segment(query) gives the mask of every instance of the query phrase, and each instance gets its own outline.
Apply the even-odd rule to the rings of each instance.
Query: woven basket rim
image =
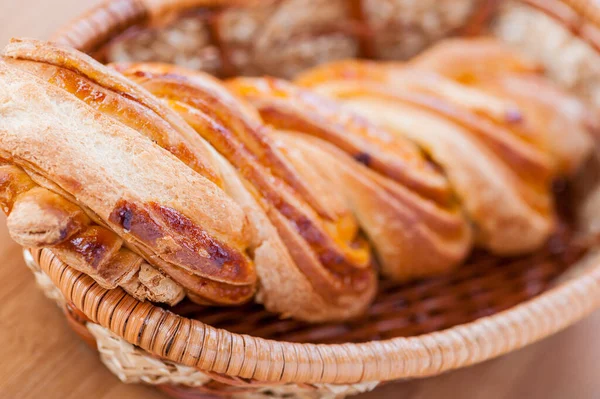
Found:
[[[88,276],[74,270],[54,256],[51,250],[32,251],[40,266],[68,300],[91,320],[150,353],[173,362],[232,377],[274,383],[280,382],[349,384],[365,381],[385,381],[403,378],[428,376],[481,362],[526,346],[573,324],[600,306],[600,256],[581,274],[533,298],[505,311],[445,330],[413,337],[399,337],[388,340],[330,345],[289,343],[236,334],[176,315],[152,304],[139,302],[120,289],[104,290]],[[147,22],[164,12],[193,7],[210,7],[240,3],[236,0],[108,0],[58,31],[52,40],[89,52],[95,51],[114,37],[134,25]],[[597,31],[600,24],[600,10],[589,1],[565,0],[558,1],[520,0],[541,10],[562,23],[600,51],[599,35],[588,34],[590,30]]]
[[[159,357],[204,371],[266,382],[325,383],[348,384],[366,381],[386,381],[404,378],[431,376],[454,369],[482,362],[523,347],[568,327],[600,306],[600,255],[593,254],[594,260],[581,274],[546,291],[538,296],[505,311],[441,331],[412,337],[397,337],[392,339],[362,343],[328,344],[291,343],[237,334],[214,328],[199,321],[180,316],[147,302],[140,302],[119,288],[111,290],[103,289],[90,277],[71,268],[61,261],[48,249],[31,251],[39,265],[70,302],[91,320],[150,353]],[[296,374],[283,371],[291,366],[297,367]]]

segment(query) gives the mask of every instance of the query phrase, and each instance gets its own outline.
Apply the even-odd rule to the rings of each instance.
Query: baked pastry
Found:
[[[261,131],[264,127],[254,112],[243,105],[215,81],[206,78],[203,86],[193,94],[198,102],[213,95],[220,106],[214,109],[198,109],[186,116],[190,125],[157,98],[116,72],[73,50],[35,41],[15,41],[5,48],[1,79],[12,82],[4,86],[0,153],[7,159],[32,174],[40,174],[48,188],[68,198],[85,210],[95,222],[112,230],[137,254],[185,289],[187,296],[199,303],[231,305],[246,301],[255,295],[257,270],[260,276],[259,298],[273,312],[311,321],[344,319],[362,312],[375,294],[376,282],[369,249],[349,211],[314,190],[320,183],[300,180],[293,166],[282,157]],[[214,130],[209,143],[190,126],[202,132],[203,126]],[[169,85],[155,78],[155,82],[168,93]],[[49,140],[56,144],[53,150],[42,144]],[[23,111],[40,117],[23,118]],[[57,252],[63,259],[69,262],[68,254]],[[178,87],[185,94],[183,81]]]
[[[377,64],[350,62],[327,65],[307,73],[297,81],[311,90],[274,78],[238,78],[224,83],[206,74],[164,64],[115,64],[108,68],[76,50],[32,40],[15,40],[4,50],[0,68],[0,197],[12,237],[25,247],[50,247],[57,256],[107,288],[122,287],[137,298],[174,304],[186,296],[200,304],[233,305],[256,299],[272,312],[312,322],[348,319],[365,311],[377,289],[376,269],[386,278],[402,281],[438,274],[460,265],[475,244],[503,256],[537,250],[553,231],[554,213],[550,185],[557,176],[573,174],[591,151],[585,107],[533,74],[538,68],[490,41],[480,45],[496,51],[495,69],[489,73],[466,71],[477,78],[466,81],[434,67],[440,62],[458,67],[460,41],[441,46],[407,64]],[[541,87],[553,100],[536,97],[513,87],[512,80]],[[571,129],[578,138],[572,146],[566,146],[557,129]]]
[[[319,201],[333,210],[330,214],[338,215],[336,224],[324,227],[338,238],[333,243],[343,244],[342,237],[352,237],[357,226],[351,215],[355,215],[360,226],[375,248],[384,274],[403,280],[434,274],[459,264],[465,257],[470,247],[470,230],[458,207],[452,201],[447,182],[421,155],[416,147],[402,140],[391,140],[387,132],[381,131],[328,102],[323,105],[331,107],[330,120],[321,126],[325,135],[330,134],[334,143],[350,152],[355,159],[329,143],[292,134],[283,134],[263,126],[252,130],[253,125],[260,126],[260,120],[255,110],[233,102],[233,98],[209,76],[172,66],[151,64],[117,65],[120,71],[166,101],[174,109],[181,113],[189,123],[233,164],[264,198],[276,207],[288,190],[282,182],[272,189],[268,182],[280,177],[299,193],[307,191],[302,185],[309,184],[315,197],[306,202]],[[206,117],[197,118],[198,111],[214,115],[235,137],[224,137],[223,133],[207,126]],[[301,213],[291,219],[295,225],[307,225],[313,216]],[[327,254],[318,249],[324,265],[344,254]],[[383,173],[379,174],[356,162],[356,158],[374,166]],[[290,252],[304,256],[309,251],[297,249]],[[284,196],[286,207],[297,206]],[[419,198],[419,193],[432,199],[432,203]],[[311,259],[297,258],[296,262],[305,264]],[[259,162],[269,167],[273,173],[260,168]],[[358,243],[354,243],[343,250],[348,251]],[[394,176],[402,185],[385,175]],[[307,122],[321,123],[319,118]],[[309,235],[319,234],[316,230]]]
[[[113,66],[118,70],[164,101],[176,111],[234,167],[247,186],[236,188],[238,200],[247,210],[256,240],[255,261],[261,289],[259,300],[272,310],[285,314],[294,308],[294,315],[304,319],[347,318],[363,310],[373,297],[376,285],[369,248],[349,208],[331,192],[327,184],[319,174],[303,171],[311,166],[304,162],[295,162],[285,155],[286,149],[278,147],[268,129],[262,122],[255,110],[235,97],[215,79],[205,74],[163,64],[134,64]]]
[[[7,225],[13,239],[23,246],[31,248],[52,247],[55,254],[70,265],[87,274],[105,288],[113,288],[121,286],[137,298],[174,305],[185,296],[183,288],[168,277],[159,272],[141,257],[125,247],[122,239],[115,233],[107,228],[94,223],[82,208],[59,194],[37,184],[22,168],[3,160],[0,166],[0,203],[8,216]]]
[[[323,114],[322,107],[308,107],[306,103],[316,103],[314,99],[308,100],[300,107],[297,99],[306,99],[318,93],[335,99],[391,133],[412,140],[443,169],[466,214],[474,225],[476,244],[499,255],[513,255],[534,250],[544,243],[553,230],[554,215],[550,185],[555,176],[572,174],[592,150],[592,141],[588,133],[586,110],[581,103],[532,73],[540,68],[490,39],[462,40],[455,39],[443,42],[406,64],[393,63],[389,64],[351,61],[329,64],[304,73],[296,82],[311,89],[311,93],[281,81],[246,78],[235,79],[232,84],[240,93],[250,99],[268,122],[279,127],[315,134],[315,130],[290,119],[290,107],[304,114],[311,112]],[[564,128],[573,133],[567,140],[564,136]],[[527,93],[532,86],[538,90],[537,94]],[[462,62],[470,57],[478,62]]]
[[[198,149],[203,144],[192,129],[156,99],[118,74],[79,52],[35,41],[14,41],[4,49],[0,70],[2,85],[1,93],[0,156],[25,170],[34,181],[80,206],[98,226],[106,227],[118,235],[127,246],[184,288],[196,301],[223,304],[235,304],[249,300],[255,292],[256,276],[253,264],[246,253],[250,240],[246,214],[215,182],[220,174],[215,161],[210,158],[211,147],[205,146],[208,156],[200,159]],[[175,154],[189,156],[187,165],[154,142],[177,144],[170,148]],[[94,258],[99,252],[92,246],[84,245],[84,259]],[[132,269],[124,274],[135,274],[135,264]],[[184,137],[186,128],[190,135]]]
[[[452,268],[464,260],[471,247],[471,229],[456,201],[445,178],[433,164],[428,162],[416,146],[391,132],[379,128],[327,99],[299,89],[284,81],[272,79],[239,78],[228,82],[228,87],[251,101],[266,122],[289,133],[275,135],[282,146],[289,147],[288,151],[309,161],[317,159],[311,166],[316,172],[328,178],[330,187],[335,189],[358,217],[362,227],[376,250],[383,275],[400,281],[435,274]]]

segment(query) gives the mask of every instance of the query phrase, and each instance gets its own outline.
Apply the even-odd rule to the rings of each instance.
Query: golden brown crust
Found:
[[[417,148],[410,142],[383,129],[378,128],[364,119],[321,96],[315,94],[278,79],[236,78],[228,82],[228,87],[251,102],[259,111],[265,121],[281,129],[302,131],[323,139],[342,149],[359,162],[385,175],[410,187],[423,195],[443,202],[449,200],[450,192],[447,182],[432,165],[426,162]]]
[[[89,275],[105,288],[115,288],[118,284],[140,300],[155,300],[173,305],[180,301],[184,295],[184,291],[171,280],[146,263],[140,256],[121,246],[123,242],[114,232],[94,224],[90,220],[82,209],[59,194],[37,185],[23,169],[0,160],[0,200],[3,209],[8,216],[7,224],[10,236],[21,245],[32,248],[51,248],[59,258],[73,267]]]
[[[367,90],[376,90],[383,96],[390,92],[394,99],[436,113],[468,129],[502,158],[511,159],[512,165],[520,174],[525,175],[536,181],[547,181],[553,171],[552,162],[537,142],[533,139],[538,132],[534,131],[523,114],[523,110],[510,98],[501,98],[454,81],[438,74],[400,64],[378,64],[370,62],[341,62],[318,68],[313,72],[309,71],[299,78],[299,83],[324,93],[329,92],[341,97],[359,95]]]
[[[184,116],[190,125],[194,126],[192,114],[195,108],[201,114],[207,114],[210,118],[229,122],[238,142],[234,143],[227,137],[220,138],[219,142],[215,141],[220,137],[218,132],[213,132],[211,144],[219,151],[238,162],[246,156],[240,146],[246,147],[252,152],[251,156],[267,168],[273,174],[284,181],[321,215],[328,218],[332,217],[315,196],[305,182],[297,178],[295,173],[265,139],[260,130],[264,128],[255,109],[236,99],[214,78],[181,68],[175,69],[167,64],[122,64],[112,66],[159,97],[170,101],[170,106]],[[220,107],[212,107],[208,105],[215,101],[223,105]],[[208,127],[208,131],[215,131],[216,127]],[[203,123],[202,117],[196,124]],[[195,83],[199,88],[191,87]],[[251,163],[247,168],[253,168]],[[272,195],[278,195],[275,191]]]
[[[372,246],[378,258],[382,274],[399,282],[446,272],[461,263],[471,249],[471,230],[463,216],[457,208],[446,210],[436,207],[405,187],[390,179],[380,175],[354,160],[345,153],[329,143],[317,138],[300,133],[279,131],[276,135],[278,145],[285,149],[289,160],[296,164],[303,175],[317,174],[325,178],[326,185],[324,189],[338,196],[352,211]]]
[[[0,205],[7,216],[12,210],[15,202],[20,195],[29,191],[36,186],[36,185],[26,173],[20,168],[0,158]]]
[[[437,45],[407,64],[392,63],[342,62],[320,67],[301,76],[299,82],[319,92],[341,100],[353,109],[415,141],[444,168],[468,215],[476,223],[478,243],[497,253],[508,254],[530,251],[543,243],[553,229],[553,215],[550,182],[557,175],[572,173],[590,153],[591,142],[582,105],[533,74],[538,69],[535,64],[490,39],[462,40],[455,39]],[[566,146],[558,131],[574,131],[574,143]],[[529,89],[517,89],[517,80]],[[558,111],[561,103],[566,112]],[[538,94],[531,94],[538,87]],[[552,113],[561,115],[550,118]]]
[[[389,131],[381,129],[326,99],[279,80],[271,79],[239,78],[228,82],[229,87],[249,99],[258,109],[265,120],[277,128],[293,130],[312,137],[281,136],[280,140],[288,144],[283,146],[289,157],[296,153],[297,169],[307,177],[312,173],[326,176],[329,187],[336,187],[345,203],[359,219],[361,226],[376,249],[385,276],[399,280],[405,280],[446,270],[460,263],[468,253],[471,245],[471,231],[459,208],[454,202],[446,180],[432,165],[428,163],[414,145]]]
[[[284,181],[280,181],[275,177],[280,174],[295,182],[300,181],[278,153],[269,140],[259,129],[248,125],[246,121],[236,118],[234,109],[220,109],[222,101],[202,92],[203,87],[189,80],[187,80],[181,74],[175,87],[166,82],[161,82],[159,77],[141,83],[158,96],[168,99],[173,108],[180,112],[191,125],[240,171],[240,173],[260,191],[269,205],[276,208],[295,223],[300,233],[311,240],[323,259],[337,259],[336,262],[343,264],[347,255],[342,252],[332,252],[332,246],[327,243],[327,236],[320,233],[318,217],[309,207],[302,203],[296,190]],[[324,211],[326,219],[336,217],[332,212]],[[168,76],[177,75],[177,69],[173,67]],[[286,166],[284,172],[277,171],[281,164]],[[259,139],[248,142],[248,136],[253,136]],[[260,145],[259,150],[255,149],[257,140]],[[208,101],[203,99],[203,95],[208,97]],[[362,267],[366,263],[366,259],[362,261]],[[146,69],[145,74],[151,73]],[[270,160],[277,159],[276,163]]]
[[[548,153],[554,161],[557,172],[566,176],[572,176],[589,156],[593,150],[594,146],[591,130],[598,127],[595,119],[581,101],[552,84],[549,80],[528,74],[508,74],[503,76],[495,77],[480,82],[477,86],[497,96],[508,98],[516,103],[523,113],[524,117],[534,129],[530,129],[534,141]]]
[[[0,129],[2,137],[2,151],[10,160],[43,176],[71,195],[86,208],[91,210],[105,224],[120,235],[129,245],[149,259],[154,257],[161,258],[161,270],[168,264],[173,268],[186,270],[177,274],[176,281],[199,296],[208,295],[207,301],[241,302],[252,296],[256,279],[252,265],[245,253],[248,239],[245,214],[216,185],[119,121],[96,111],[64,91],[6,63],[0,66],[0,80],[9,83],[1,90],[3,123]],[[35,44],[25,54],[30,58],[59,59],[70,66],[74,60],[63,60],[61,51]],[[140,98],[151,98],[141,104],[149,105],[166,120],[180,120],[146,92],[136,87]],[[88,75],[101,74],[103,67],[90,62],[85,65]],[[128,210],[134,206],[141,211],[136,220]],[[22,123],[21,112],[37,115]],[[49,140],[55,144],[50,147],[44,144]],[[181,126],[191,130],[184,122],[180,121]],[[8,52],[15,55],[14,47]]]
[[[506,73],[537,73],[542,71],[541,66],[534,60],[516,52],[513,48],[492,38],[484,38],[459,39],[447,39],[434,45],[408,62],[411,67],[436,73],[462,83],[470,83],[491,74]]]
[[[286,266],[301,273],[300,284],[287,292],[281,287],[273,288],[267,279],[281,281],[290,270],[266,270],[270,265],[256,264],[262,286],[261,299],[269,309],[283,309],[283,313],[313,321],[345,318],[356,314],[364,309],[374,294],[375,281],[365,243],[357,235],[357,226],[345,208],[337,206],[313,188],[321,182],[314,175],[312,180],[306,179],[283,155],[275,145],[255,113],[245,104],[220,87],[210,77],[171,66],[139,64],[115,66],[116,68],[145,87],[179,112],[196,131],[215,147],[250,185],[259,204],[252,209],[264,213],[254,230],[268,229],[278,237],[264,237],[282,244],[294,264]],[[323,307],[316,313],[313,306],[291,303],[292,310],[273,303],[273,298],[286,296],[306,299],[307,295]],[[308,292],[297,293],[304,281],[309,283]],[[342,231],[335,230],[343,224]]]
[[[211,153],[183,121],[159,103],[151,96],[121,76],[81,53],[65,47],[50,45],[31,40],[13,40],[3,51],[3,55],[11,65],[30,72],[40,78],[74,95],[88,105],[105,114],[109,114],[114,118],[147,136],[177,157],[185,160],[186,164],[216,184],[222,184],[213,163]]]
[[[81,230],[85,225],[89,224],[89,219],[79,207],[67,201],[63,197],[44,188],[36,187],[21,195],[9,215],[7,223],[12,238],[22,246],[34,248],[60,244]]]

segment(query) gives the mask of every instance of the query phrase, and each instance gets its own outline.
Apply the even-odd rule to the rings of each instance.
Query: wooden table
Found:
[[[122,384],[102,366],[95,353],[78,340],[66,326],[60,311],[39,292],[30,273],[24,265],[19,247],[10,240],[6,231],[4,218],[0,216],[0,304],[0,399],[24,399],[28,398],[65,399],[85,398],[90,399],[127,398],[164,399],[162,395],[147,387]],[[394,398],[417,399],[437,398],[476,399],[526,398],[537,399],[585,399],[600,398],[600,375],[597,364],[600,354],[600,311],[564,332],[535,345],[497,360],[434,378],[387,386],[362,398]],[[2,46],[14,35],[44,38],[65,21],[77,15],[99,1],[63,0],[0,0],[0,42]]]

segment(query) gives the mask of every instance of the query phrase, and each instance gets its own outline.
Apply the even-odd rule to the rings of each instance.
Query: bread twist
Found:
[[[0,64],[0,156],[9,162],[0,167],[0,198],[9,217],[10,234],[24,246],[51,247],[59,257],[108,288],[120,286],[143,299],[176,303],[185,294],[198,303],[233,305],[255,298],[273,312],[309,321],[340,320],[358,315],[370,303],[376,290],[376,264],[385,277],[402,281],[446,272],[462,262],[475,244],[503,256],[537,250],[552,232],[554,216],[550,185],[555,177],[572,174],[591,150],[585,110],[580,103],[535,75],[536,67],[493,42],[478,42],[502,61],[486,72],[455,62],[460,41],[440,46],[407,64],[338,63],[311,70],[296,82],[312,91],[274,78],[239,78],[223,83],[208,75],[165,64],[117,64],[109,68],[74,50],[36,41],[16,40],[5,49]],[[436,57],[453,70],[464,68],[458,75],[435,69]],[[100,253],[88,244],[74,247],[73,243],[102,242]],[[519,89],[532,84],[543,96]],[[567,146],[563,128],[573,133]]]

